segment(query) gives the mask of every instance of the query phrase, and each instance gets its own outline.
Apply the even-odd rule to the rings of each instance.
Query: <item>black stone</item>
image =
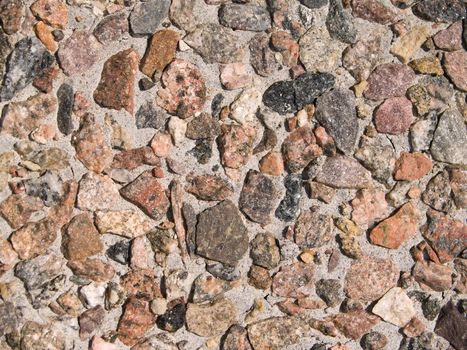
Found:
[[[346,13],[343,7],[342,0],[330,0],[329,9],[328,15],[326,19],[326,26],[331,37],[335,39],[339,40],[345,43],[350,44],[355,43],[357,39],[357,32],[355,28],[350,15]]]
[[[190,154],[194,156],[200,164],[207,164],[212,156],[212,145],[213,141],[206,139],[199,139],[201,140],[196,140],[194,148],[187,152],[187,154]]]
[[[320,8],[328,4],[328,0],[300,0],[300,3],[305,6],[311,9],[315,9]]]
[[[450,301],[442,308],[437,321],[434,331],[436,334],[446,339],[454,348],[459,350],[467,348],[467,319],[459,311],[454,304]]]
[[[228,281],[232,281],[236,280],[240,278],[240,272],[235,267],[231,266],[223,265],[222,263],[210,262],[211,263],[206,263],[206,270],[215,277],[218,278]]]
[[[274,111],[280,114],[293,113],[297,112],[297,107],[295,101],[295,89],[293,81],[278,81],[269,86],[266,90],[263,95],[263,103]]]
[[[130,241],[126,240],[122,240],[114,244],[107,249],[106,254],[108,257],[117,262],[124,265],[127,265],[129,260],[129,255]]]
[[[171,332],[175,332],[179,329],[183,327],[185,323],[185,319],[186,309],[185,304],[179,303],[174,306],[170,308],[162,315],[158,317],[156,323],[159,328],[166,331]]]
[[[155,82],[150,79],[146,77],[145,77],[141,79],[140,79],[138,83],[139,87],[141,91],[146,91],[154,87],[155,86]]]
[[[74,102],[74,94],[73,87],[68,84],[62,84],[57,91],[58,106],[57,119],[57,124],[59,131],[65,135],[69,135],[73,130],[73,125],[72,114]]]
[[[166,117],[162,112],[157,112],[154,105],[152,102],[148,102],[140,106],[135,116],[136,120],[136,126],[138,129],[145,128],[150,128],[159,129],[163,127],[165,123]]]
[[[224,95],[220,93],[219,93],[215,95],[211,103],[211,111],[212,115],[214,118],[218,118],[221,110],[222,108],[222,103],[224,99]]]
[[[465,5],[462,0],[422,0],[413,6],[412,9],[414,14],[422,19],[434,22],[454,22],[466,18],[466,10]]]
[[[282,221],[292,221],[296,218],[299,207],[299,203],[301,195],[301,179],[300,175],[296,174],[288,174],[284,180],[284,184],[286,188],[286,193],[284,199],[280,203],[278,207],[275,212],[275,216]]]

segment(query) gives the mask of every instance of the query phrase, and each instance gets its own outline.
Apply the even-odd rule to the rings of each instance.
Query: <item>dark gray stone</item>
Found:
[[[275,237],[270,233],[264,232],[262,233],[258,233],[251,243],[250,254],[251,259],[252,257],[253,264],[263,267],[267,269],[272,269],[278,266],[280,259],[280,252]]]
[[[423,314],[426,319],[431,321],[435,320],[439,313],[441,309],[441,301],[435,297],[431,296],[430,296],[423,301],[422,306],[422,310]]]
[[[275,55],[269,45],[269,36],[264,33],[259,33],[253,37],[250,41],[249,45],[250,55],[250,63],[253,67],[256,73],[261,76],[269,76],[279,69],[279,65],[275,58]]]
[[[121,264],[126,265],[128,264],[129,258],[130,241],[126,240],[122,240],[114,244],[107,249],[106,254],[108,257],[117,262]]]
[[[10,302],[6,302],[0,305],[0,337],[11,332],[15,331],[19,324],[19,318],[20,314],[18,309]]]
[[[150,128],[159,129],[163,127],[165,123],[166,117],[165,113],[156,110],[153,102],[148,101],[139,108],[135,116],[136,122],[136,126],[138,129],[145,128]]]
[[[328,4],[328,0],[300,0],[300,3],[305,6],[311,9],[315,9],[320,8]]]
[[[412,9],[415,15],[423,19],[434,22],[454,22],[466,18],[466,10],[465,5],[462,0],[422,0],[413,6]]]
[[[30,260],[19,262],[15,267],[15,276],[19,278],[24,284],[27,290],[34,290],[40,288],[45,284],[57,276],[61,272],[63,271],[63,265],[64,261],[57,256],[53,255],[42,255]]]
[[[150,35],[154,33],[161,23],[163,19],[168,16],[170,5],[170,0],[148,0],[150,1],[138,2],[135,6],[130,14],[129,21],[132,34],[137,35]]]
[[[354,94],[350,90],[338,89],[332,91],[325,93],[316,100],[316,107],[315,118],[326,130],[334,139],[338,148],[345,154],[352,154],[358,137],[358,119],[356,114]]]
[[[198,139],[200,140],[196,140],[194,148],[187,152],[187,154],[190,154],[194,156],[200,164],[207,164],[212,156],[212,147],[213,141],[208,139]]]
[[[357,39],[357,32],[352,21],[352,17],[348,14],[346,12],[343,7],[342,0],[330,0],[329,6],[329,10],[328,15],[326,19],[326,26],[328,30],[331,37],[339,40],[345,43],[350,44],[355,43]]]
[[[225,26],[236,30],[255,31],[264,31],[270,27],[270,16],[266,8],[257,5],[243,4],[227,4],[220,7],[219,12],[219,22]]]
[[[208,262],[210,263],[206,263],[206,271],[213,275],[214,277],[222,279],[228,281],[232,281],[236,280],[240,278],[240,273],[236,267],[232,266],[223,265],[222,263],[212,262]]]
[[[450,301],[442,308],[440,313],[434,330],[436,334],[446,339],[454,348],[459,350],[467,348],[467,332],[465,331],[467,328],[467,319],[459,311],[454,304]]]
[[[0,76],[3,76],[3,74],[7,57],[11,49],[11,45],[8,39],[8,37],[0,27]]]
[[[341,288],[341,284],[339,280],[335,279],[322,279],[317,281],[315,287],[317,295],[326,303],[328,307],[334,307],[338,305],[342,300],[341,291],[340,293]]]
[[[74,91],[72,86],[66,83],[61,85],[57,91],[58,106],[57,119],[57,124],[59,131],[65,135],[71,134],[73,130],[73,123],[72,116],[74,100]]]
[[[269,86],[264,93],[262,101],[266,106],[270,108],[274,111],[280,114],[294,113],[298,110],[295,101],[295,89],[293,81],[278,81]]]
[[[301,195],[301,179],[300,175],[296,174],[289,174],[284,178],[284,183],[286,190],[285,197],[281,201],[275,212],[275,216],[282,221],[292,221],[296,218],[299,207],[299,203]]]

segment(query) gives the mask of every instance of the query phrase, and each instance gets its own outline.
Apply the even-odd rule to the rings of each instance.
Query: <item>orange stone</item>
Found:
[[[180,39],[180,34],[172,30],[164,29],[153,34],[148,45],[140,66],[140,70],[149,77],[153,79],[154,73],[159,72],[161,73],[164,69],[175,57],[177,46]]]
[[[259,166],[259,168],[262,173],[274,176],[279,176],[283,173],[284,169],[284,165],[281,154],[278,152],[270,152],[264,156],[260,161]]]
[[[43,23],[45,22],[39,21],[34,27],[35,33],[37,37],[49,51],[54,52],[56,51],[57,47],[57,45],[51,32],[48,27]]]
[[[30,8],[32,12],[35,16],[39,18],[46,23],[53,27],[63,29],[67,26],[68,22],[68,9],[64,1],[60,0],[39,0],[34,2]]]
[[[432,167],[432,161],[423,154],[419,152],[412,153],[406,152],[402,152],[400,158],[396,161],[394,175],[395,180],[406,180],[410,181],[419,179],[427,174],[431,171]]]

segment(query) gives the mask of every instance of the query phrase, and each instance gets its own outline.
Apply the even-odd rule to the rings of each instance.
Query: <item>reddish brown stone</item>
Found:
[[[349,298],[359,301],[369,302],[380,298],[390,289],[396,285],[399,277],[399,271],[395,264],[389,259],[381,259],[368,256],[364,256],[363,258],[352,263],[345,276],[345,282],[344,291]]]
[[[98,305],[94,307],[85,311],[78,317],[78,321],[80,328],[79,334],[81,339],[85,339],[92,335],[95,331],[99,329],[103,322],[105,317],[105,311],[101,305]]]
[[[412,103],[406,97],[393,97],[395,98],[390,98],[383,102],[375,111],[375,122],[376,128],[380,133],[399,134],[406,132],[409,128],[414,118],[412,111]]]
[[[150,269],[138,269],[129,272],[120,278],[120,284],[126,292],[128,297],[134,296],[140,299],[150,301],[156,298],[162,297],[161,289],[160,288],[160,284],[154,272]]]
[[[427,174],[431,171],[432,167],[432,161],[428,158],[422,153],[416,152],[412,153],[406,152],[402,152],[400,158],[395,162],[394,178],[397,180],[406,180],[410,181],[419,179]]]
[[[100,260],[87,258],[87,259],[79,261],[70,261],[66,264],[73,272],[75,275],[89,279],[96,282],[106,282],[112,279],[115,273],[114,268],[109,264],[107,264]]]
[[[308,163],[322,154],[322,150],[316,143],[316,139],[310,127],[304,126],[306,127],[301,127],[295,130],[287,136],[282,145],[282,152],[286,168],[291,172],[297,172],[304,168]]]
[[[428,210],[428,224],[423,227],[422,230],[423,235],[430,245],[436,252],[441,263],[449,262],[462,252],[467,245],[467,225],[460,221],[455,220],[451,218],[433,210]]]
[[[57,64],[53,64],[53,65],[40,71],[35,77],[32,83],[33,86],[42,92],[46,93],[50,93],[53,88],[53,82],[58,76],[60,72],[60,68]]]
[[[379,318],[363,310],[354,311],[347,313],[343,313],[327,318],[332,321],[338,330],[343,333],[347,337],[353,339],[358,339],[368,332],[379,322]]]
[[[109,44],[121,38],[124,34],[128,32],[129,26],[126,14],[122,12],[117,13],[105,16],[99,23],[93,31],[94,36],[103,44]]]
[[[462,20],[454,23],[446,29],[440,31],[435,35],[433,37],[433,41],[438,48],[447,51],[454,51],[462,49]]]
[[[456,206],[459,208],[463,209],[467,208],[467,171],[460,169],[452,169],[450,172],[450,185]]]
[[[408,202],[401,207],[395,214],[378,224],[370,233],[369,237],[371,243],[391,249],[397,249],[406,241],[412,238],[416,233],[420,214],[417,208],[410,202]]]
[[[294,240],[300,248],[318,248],[330,241],[333,237],[333,225],[332,218],[327,215],[319,213],[314,207],[310,210],[303,211],[298,218],[295,225],[294,236]]]
[[[123,108],[131,114],[134,112],[134,100],[135,78],[139,62],[139,56],[136,50],[132,49],[128,49],[111,56],[105,63],[102,72],[100,81],[93,95],[95,102],[104,107],[119,110]]]
[[[346,156],[337,155],[335,156],[326,158],[325,162],[315,178],[316,181],[335,188],[369,188],[372,182],[371,177],[371,173],[358,162],[354,159]]]
[[[190,183],[186,189],[186,191],[195,195],[198,199],[210,201],[221,201],[230,197],[233,193],[233,188],[231,184],[226,180],[220,177],[212,175],[202,175],[188,178],[189,183]]]
[[[336,144],[333,138],[327,133],[325,128],[318,126],[314,131],[315,137],[316,135],[317,144],[323,149],[323,153],[328,156],[334,156],[336,153]]]
[[[62,239],[62,250],[66,259],[71,260],[82,260],[93,255],[100,253],[103,249],[103,245],[100,239],[100,235],[94,225],[92,220],[87,214],[83,213],[83,214],[76,215],[64,229],[64,233]]]
[[[289,67],[293,67],[297,65],[298,59],[300,55],[300,47],[299,45],[288,32],[282,31],[276,31],[272,33],[270,40],[272,48],[282,53],[282,63]]]
[[[0,238],[0,277],[7,271],[11,269],[13,267],[13,263],[17,257],[17,255],[8,241]]]
[[[148,302],[131,296],[127,301],[124,307],[122,316],[119,321],[117,330],[120,341],[126,345],[131,346],[144,336],[147,331],[155,324],[155,316],[150,312]]]
[[[284,171],[284,164],[281,153],[277,152],[269,152],[261,159],[259,164],[259,168],[262,173],[274,176],[280,176]]]
[[[273,292],[278,296],[294,298],[302,297],[310,294],[310,289],[313,285],[314,266],[298,262],[296,262],[290,265],[284,266],[274,275],[272,285]]]
[[[146,171],[132,182],[120,190],[120,194],[127,200],[141,208],[148,216],[156,220],[160,219],[165,215],[170,204],[164,188],[157,179],[147,172]]]
[[[394,21],[396,16],[394,12],[377,0],[352,0],[351,4],[352,8],[352,14],[357,17],[373,22],[382,24],[386,24],[390,23]]]
[[[26,224],[33,213],[41,209],[43,206],[42,202],[39,198],[27,196],[23,194],[12,194],[7,199],[0,203],[0,214],[7,222],[11,228],[16,229]]]
[[[248,273],[248,283],[254,287],[258,289],[260,289],[265,290],[270,288],[272,283],[272,279],[269,273],[269,270],[260,266],[252,265]]]
[[[114,169],[123,169],[132,170],[144,164],[155,166],[160,166],[160,160],[155,154],[152,148],[148,146],[127,150],[116,154],[113,159],[111,166]]]
[[[180,34],[172,30],[164,29],[154,33],[149,42],[144,56],[141,62],[140,68],[143,73],[152,78],[156,72],[161,73],[164,69],[175,57],[177,46],[180,39]]]
[[[463,91],[467,91],[467,79],[465,78],[467,75],[467,53],[464,49],[452,52],[446,52],[444,55],[444,66],[446,73],[457,88]]]
[[[170,113],[178,116],[183,119],[190,117],[194,115],[202,110],[206,99],[206,88],[204,80],[201,73],[195,65],[188,61],[176,59],[166,68],[162,76],[162,80],[164,88],[158,90],[157,94],[156,103]]]
[[[452,285],[452,276],[453,271],[450,267],[432,262],[417,262],[412,270],[412,274],[414,278],[420,285],[424,289],[429,291],[432,290],[440,292],[450,289]]]
[[[425,331],[426,327],[424,323],[418,318],[417,317],[413,317],[410,321],[403,329],[403,333],[408,337],[417,337],[419,336]]]
[[[24,3],[20,0],[5,0],[0,3],[0,18],[3,30],[6,34],[10,35],[15,33],[19,31],[21,27],[23,20],[25,12],[25,8]]]
[[[410,85],[411,85],[415,78],[415,74],[412,69],[405,65],[397,63],[385,63],[376,67],[369,77],[367,87],[363,94],[367,98],[371,100],[380,100],[393,97],[403,96]]]
[[[101,172],[111,164],[112,160],[112,152],[110,146],[106,143],[102,129],[100,125],[95,123],[94,115],[86,114],[81,120],[80,129],[72,134],[72,144],[74,145],[76,152],[76,157],[90,170],[92,170],[97,173]]]
[[[39,18],[46,23],[53,27],[63,29],[67,26],[68,22],[68,9],[65,3],[59,0],[38,0],[32,4],[30,8],[33,14]]]
[[[231,124],[229,125],[225,124],[221,127],[222,133],[220,140],[219,147],[221,155],[221,159],[222,163],[225,167],[237,169],[240,168],[246,164],[250,158],[252,154],[253,143],[256,135],[256,132],[254,128],[249,126],[243,126]]]
[[[358,191],[355,198],[352,200],[351,204],[353,209],[352,214],[352,219],[356,224],[361,225],[365,224],[370,225],[377,220],[385,217],[388,209],[387,203],[385,199],[385,193],[379,189],[373,188],[368,189],[363,189]]]

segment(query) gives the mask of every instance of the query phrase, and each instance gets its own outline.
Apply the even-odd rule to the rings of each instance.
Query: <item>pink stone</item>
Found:
[[[368,79],[368,85],[363,94],[365,98],[376,101],[391,97],[402,96],[404,95],[415,79],[415,74],[412,69],[405,65],[397,63],[385,63],[376,67],[370,75]]]
[[[452,52],[446,52],[444,55],[444,66],[446,73],[457,88],[463,91],[467,91],[467,53],[464,49]]]
[[[352,219],[356,224],[361,225],[370,225],[377,220],[382,218],[386,215],[388,208],[387,203],[385,199],[385,193],[379,189],[372,188],[368,189],[363,189],[357,192],[356,197],[352,200],[351,204],[353,209],[352,214]]]
[[[418,152],[411,153],[407,152],[402,152],[400,158],[396,162],[395,167],[394,178],[397,180],[405,180],[410,181],[419,179],[427,174],[431,171],[432,167],[432,161],[428,158],[422,153]]]
[[[220,80],[222,84],[227,90],[231,90],[238,89],[246,87],[250,85],[252,80],[252,73],[248,69],[249,65],[242,63],[229,63],[231,64],[220,65]]]
[[[170,134],[162,132],[159,132],[154,135],[150,145],[154,152],[156,156],[163,158],[165,158],[169,156],[172,149],[172,142]]]
[[[406,132],[409,128],[414,118],[412,111],[412,103],[406,97],[394,97],[386,100],[378,107],[375,113],[375,123],[377,131],[381,133],[393,134],[397,135]]]
[[[115,345],[111,343],[109,343],[105,341],[101,338],[97,336],[94,336],[91,341],[91,345],[90,350],[119,350],[119,348]]]
[[[454,51],[462,49],[462,20],[454,23],[446,29],[440,31],[435,35],[433,36],[433,40],[436,46],[440,49],[447,51]]]

